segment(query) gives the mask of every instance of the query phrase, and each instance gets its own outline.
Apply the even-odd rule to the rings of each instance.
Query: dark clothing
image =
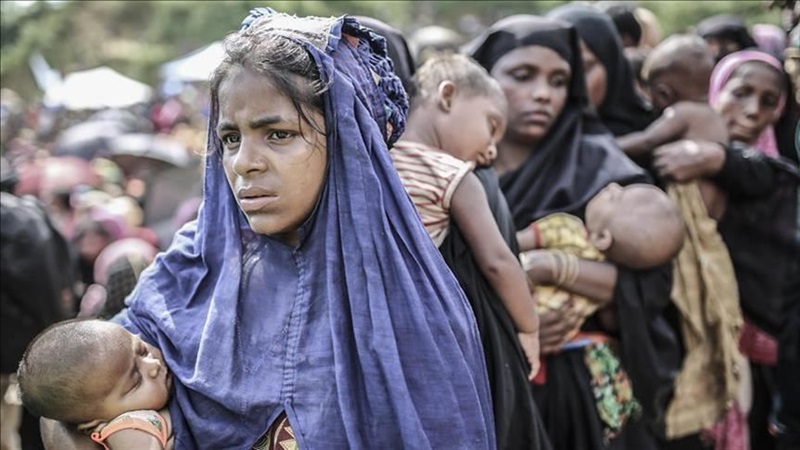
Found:
[[[783,323],[782,292],[786,268],[789,262],[800,257],[796,235],[798,174],[796,167],[787,161],[767,157],[751,149],[732,146],[727,150],[725,164],[715,179],[729,195],[728,207],[718,226],[719,231],[729,249],[739,287],[741,304],[745,316],[759,328],[773,336],[778,336]]]
[[[566,106],[545,137],[532,149],[528,158],[518,169],[502,175],[500,183],[512,212],[516,229],[521,229],[535,220],[555,212],[564,212],[581,216],[588,201],[601,189],[612,182],[627,184],[648,181],[649,177],[619,149],[614,139],[589,106],[583,74],[578,37],[574,28],[566,23],[534,16],[516,15],[499,21],[482,36],[467,46],[472,56],[488,70],[506,53],[521,46],[544,46],[558,53],[569,63],[572,73]]]
[[[555,212],[564,212],[583,217],[586,204],[601,189],[612,182],[626,184],[649,181],[649,176],[620,150],[611,134],[588,105],[577,32],[571,25],[564,22],[533,16],[517,15],[500,20],[468,46],[471,55],[488,70],[506,53],[523,46],[545,46],[558,53],[570,66],[572,73],[566,106],[545,137],[534,145],[527,160],[518,168],[503,175],[500,184],[512,212],[515,229],[520,230],[535,220]],[[677,372],[680,362],[680,348],[675,330],[670,328],[662,316],[669,304],[671,284],[671,266],[667,265],[649,272],[631,272],[620,268],[614,299],[621,326],[621,359],[623,368],[629,371],[635,395],[644,407],[643,422],[630,422],[612,444],[632,443],[630,448],[657,448],[658,423],[671,396],[672,375]],[[563,450],[605,449],[604,434],[582,352],[566,351],[547,356],[547,384],[535,390],[535,396],[554,447]],[[594,321],[590,317],[582,329],[588,329]]]
[[[63,300],[65,291],[71,292],[75,279],[72,271],[73,259],[68,243],[55,227],[38,201],[31,197],[22,198],[3,192],[0,196],[0,253],[2,281],[0,289],[2,352],[0,368],[4,374],[14,373],[28,343],[40,332],[50,324],[67,318],[68,311]]]
[[[621,136],[646,129],[658,116],[651,107],[639,94],[635,88],[635,78],[631,67],[625,55],[621,39],[614,22],[608,15],[595,6],[578,4],[568,4],[551,10],[546,17],[569,22],[574,26],[580,37],[606,70],[607,90],[602,102],[597,108],[601,120],[614,136]]]
[[[720,14],[705,19],[698,23],[696,29],[696,34],[706,39],[713,38],[735,42],[739,47],[740,50],[757,46],[745,23],[738,17],[727,14]]]
[[[461,232],[451,219],[449,234],[440,247],[441,253],[459,281],[474,311],[485,354],[493,403],[498,449],[547,449],[551,448],[533,397],[533,393],[527,377],[530,368],[519,345],[514,324],[498,295],[483,276]],[[484,186],[489,204],[502,235],[514,253],[518,252],[515,231],[506,201],[501,192],[493,168],[479,169],[474,172]]]

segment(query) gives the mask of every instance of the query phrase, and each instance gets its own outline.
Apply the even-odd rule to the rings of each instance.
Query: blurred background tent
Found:
[[[217,41],[198,49],[188,54],[164,64],[160,67],[160,75],[163,81],[168,83],[172,82],[181,83],[207,81],[213,71],[222,60],[224,56],[224,49],[221,41]]]
[[[153,95],[153,89],[148,85],[128,77],[107,66],[100,66],[92,69],[70,73],[65,76],[62,83],[53,87],[52,97],[62,106],[70,110],[96,110],[108,108],[122,108],[149,101]]]

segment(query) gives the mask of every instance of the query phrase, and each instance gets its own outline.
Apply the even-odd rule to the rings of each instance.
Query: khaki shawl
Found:
[[[736,278],[728,251],[717,230],[717,222],[708,216],[696,181],[685,184],[673,184],[666,191],[678,206],[686,224],[685,244],[674,262],[674,276],[672,299],[680,314],[681,331],[685,346],[685,355],[681,369],[675,383],[675,393],[667,412],[666,431],[668,438],[677,438],[696,433],[712,426],[721,419],[737,398],[739,386],[739,368],[743,360],[737,346],[742,320]]]

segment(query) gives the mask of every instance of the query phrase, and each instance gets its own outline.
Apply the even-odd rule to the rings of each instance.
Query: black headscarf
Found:
[[[555,212],[566,212],[582,216],[586,204],[598,191],[611,182],[626,184],[648,181],[648,176],[620,150],[612,136],[589,107],[577,34],[574,28],[568,23],[531,15],[514,15],[498,21],[472,42],[463,49],[490,72],[498,60],[508,52],[523,46],[544,46],[556,52],[570,64],[572,74],[566,106],[547,134],[532,149],[528,158],[520,167],[501,176],[501,186],[512,212],[516,229],[522,229],[532,221]]]
[[[738,44],[741,50],[758,46],[741,18],[728,14],[720,14],[702,20],[697,26],[696,33],[703,38],[715,38],[732,41]]]
[[[630,64],[625,56],[620,36],[612,19],[605,13],[593,6],[577,4],[569,4],[554,9],[547,14],[548,18],[563,20],[572,24],[576,29],[580,37],[597,57],[607,72],[607,91],[603,102],[598,108],[598,113],[603,122],[616,137],[646,129],[655,120],[656,116],[652,109],[635,90],[635,79]]]
[[[405,37],[400,31],[385,23],[375,18],[364,16],[355,16],[361,25],[370,29],[386,39],[388,55],[393,62],[394,72],[400,79],[407,94],[411,97],[413,93],[411,90],[413,86],[412,79],[415,72],[416,64],[414,57],[409,48],[408,43]]]

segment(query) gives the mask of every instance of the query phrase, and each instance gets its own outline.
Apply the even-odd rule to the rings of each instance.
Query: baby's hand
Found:
[[[520,345],[529,363],[531,370],[528,376],[529,381],[533,380],[539,370],[540,362],[539,358],[540,354],[540,348],[538,331],[531,333],[518,332],[517,334]]]

